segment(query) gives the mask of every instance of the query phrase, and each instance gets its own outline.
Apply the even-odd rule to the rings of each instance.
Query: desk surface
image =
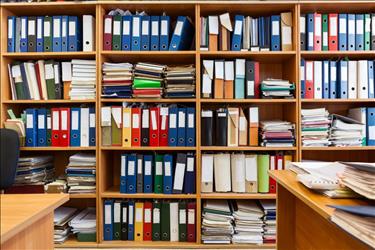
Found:
[[[51,213],[55,209],[69,200],[68,194],[29,194],[25,195],[21,194],[10,194],[6,195],[0,195],[1,223],[1,243],[3,243],[36,221]]]

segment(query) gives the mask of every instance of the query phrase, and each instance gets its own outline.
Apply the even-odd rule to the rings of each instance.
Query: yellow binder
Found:
[[[143,241],[143,205],[145,205],[141,202],[136,202],[135,205],[135,230],[134,228],[135,235],[134,240],[137,241]]]
[[[131,147],[131,108],[125,108],[124,106],[123,111],[123,116],[122,140],[122,146],[125,147]]]

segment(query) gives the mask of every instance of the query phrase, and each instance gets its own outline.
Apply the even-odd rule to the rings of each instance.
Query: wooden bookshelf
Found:
[[[300,79],[299,66],[301,58],[314,60],[347,58],[357,60],[374,58],[375,51],[300,51],[299,20],[300,13],[314,12],[353,13],[375,12],[375,4],[373,0],[357,1],[353,0],[333,1],[251,1],[100,1],[78,2],[2,3],[0,13],[2,35],[0,39],[0,64],[1,86],[0,110],[1,128],[7,117],[7,109],[12,108],[17,114],[28,107],[39,107],[46,104],[50,107],[77,106],[84,104],[96,106],[97,143],[96,147],[21,147],[22,154],[29,155],[41,154],[45,155],[50,154],[56,158],[58,173],[62,173],[68,161],[69,156],[79,151],[96,152],[97,166],[96,172],[97,188],[96,194],[71,194],[68,205],[81,208],[88,206],[95,206],[97,210],[97,242],[79,242],[72,236],[65,243],[54,247],[64,248],[172,248],[240,249],[244,248],[269,249],[276,248],[276,244],[253,245],[247,244],[211,245],[201,244],[201,202],[206,199],[276,199],[276,194],[200,193],[201,165],[201,154],[208,152],[270,152],[283,151],[293,155],[293,160],[309,159],[322,160],[356,160],[375,161],[375,147],[349,147],[345,148],[319,147],[302,147],[300,136],[300,108],[311,108],[326,107],[332,113],[344,114],[348,108],[375,105],[375,99],[335,100],[302,100],[300,96]],[[113,147],[101,146],[100,107],[121,104],[122,102],[135,103],[163,103],[167,104],[178,103],[196,108],[196,147],[137,147],[127,148],[119,146]],[[197,205],[196,216],[196,229],[197,239],[196,243],[174,242],[157,242],[103,241],[103,201],[110,198],[115,199],[184,199],[195,200]],[[8,79],[7,64],[19,60],[37,60],[40,59],[54,59],[58,60],[87,59],[96,60],[97,70],[97,94],[95,100],[50,100],[46,101],[12,100]],[[196,29],[194,48],[188,51],[103,51],[103,15],[116,8],[135,10],[144,10],[150,14],[161,15],[164,11],[174,19],[179,15],[187,15],[191,17]],[[274,14],[291,11],[293,15],[293,51],[263,51],[259,52],[245,51],[200,51],[200,17],[228,12],[233,16],[239,14],[257,16]],[[194,64],[196,68],[196,97],[184,99],[111,99],[101,98],[102,62],[150,62],[170,64]],[[209,147],[201,146],[200,113],[201,109],[224,107],[226,106],[239,106],[243,107],[258,106],[260,119],[282,119],[296,123],[296,147]],[[6,20],[8,15],[82,15],[93,14],[96,19],[96,41],[95,52],[7,53],[7,24]],[[196,194],[123,194],[119,193],[120,154],[131,151],[138,152],[194,152],[196,156]],[[296,84],[295,99],[204,99],[200,97],[201,81],[201,60],[206,59],[223,59],[232,60],[238,58],[260,61],[260,79],[267,77],[288,79]]]

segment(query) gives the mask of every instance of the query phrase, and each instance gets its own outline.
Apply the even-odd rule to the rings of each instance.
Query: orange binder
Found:
[[[141,145],[141,108],[132,108],[132,127],[131,131],[132,137],[132,143],[131,145],[136,147],[140,147]]]

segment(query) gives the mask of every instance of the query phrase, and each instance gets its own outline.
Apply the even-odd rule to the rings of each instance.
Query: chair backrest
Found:
[[[7,129],[0,129],[0,149],[1,153],[0,162],[0,189],[4,189],[12,186],[14,182],[15,178],[16,170],[18,164],[20,147],[19,137],[17,133],[13,130]]]

